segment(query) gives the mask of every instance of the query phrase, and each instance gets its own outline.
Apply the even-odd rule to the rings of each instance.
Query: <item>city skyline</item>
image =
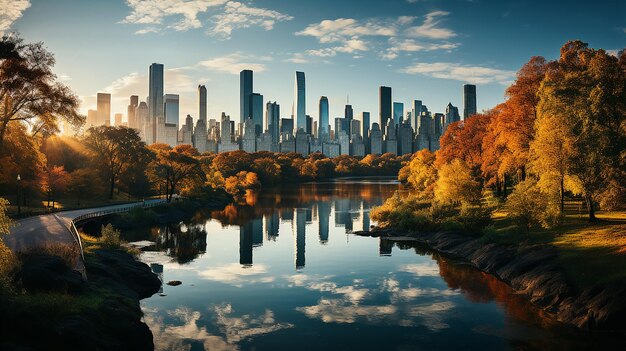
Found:
[[[592,46],[613,50],[619,50],[626,36],[624,19],[617,16],[625,6],[617,1],[610,1],[598,6],[578,4],[564,8],[551,4],[543,4],[541,13],[531,12],[533,4],[482,1],[478,2],[394,1],[388,5],[369,3],[356,11],[346,2],[337,2],[332,14],[306,5],[279,1],[234,2],[230,1],[199,1],[203,6],[191,12],[187,18],[175,14],[189,8],[189,2],[180,0],[167,9],[158,8],[157,2],[144,1],[141,9],[135,1],[89,5],[60,0],[52,4],[40,1],[12,1],[17,8],[8,19],[3,18],[1,31],[18,30],[26,40],[43,40],[57,57],[56,73],[83,98],[82,113],[96,107],[96,92],[111,93],[111,117],[118,113],[126,114],[129,95],[137,95],[144,102],[148,94],[146,65],[155,61],[165,65],[165,94],[180,94],[180,125],[188,113],[197,121],[197,84],[207,85],[208,94],[208,118],[219,119],[222,111],[237,119],[237,75],[242,68],[255,70],[255,90],[264,95],[266,101],[276,101],[283,106],[283,117],[287,117],[293,102],[293,72],[299,70],[307,73],[307,94],[306,111],[315,119],[320,95],[329,97],[329,119],[341,116],[346,94],[350,95],[355,114],[365,111],[377,114],[376,89],[382,85],[393,87],[393,101],[409,106],[414,99],[425,100],[432,111],[443,112],[448,102],[462,107],[462,92],[458,87],[465,83],[475,83],[480,91],[477,111],[487,109],[502,101],[505,87],[514,77],[515,71],[535,53],[551,59],[559,54],[553,49],[569,39],[580,38]],[[248,28],[231,21],[235,11],[250,20]],[[486,20],[481,22],[481,29],[468,25],[479,12]],[[66,31],[77,26],[82,30],[69,36]],[[98,17],[85,16],[86,7]],[[153,9],[151,18],[142,9]],[[80,50],[82,59],[78,63],[76,50]],[[514,30],[524,25],[524,33]],[[176,4],[181,11],[171,11]],[[141,19],[152,23],[141,25]],[[271,45],[262,44],[271,39]]]

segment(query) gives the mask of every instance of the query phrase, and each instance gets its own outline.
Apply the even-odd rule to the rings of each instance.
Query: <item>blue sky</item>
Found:
[[[358,116],[362,110],[378,116],[378,85],[392,86],[394,101],[404,102],[406,110],[413,99],[420,99],[434,112],[442,112],[448,102],[461,106],[461,85],[468,82],[477,84],[478,109],[487,109],[502,101],[505,87],[514,79],[515,72],[532,56],[540,55],[553,60],[566,40],[581,39],[597,49],[618,50],[626,47],[626,0],[590,1],[384,0],[377,1],[317,0],[266,0],[244,1],[214,0],[93,0],[0,0],[0,32],[19,31],[26,41],[43,41],[56,56],[55,72],[83,99],[82,111],[95,107],[95,94],[100,91],[113,93],[112,113],[125,113],[129,95],[136,94],[143,101],[147,94],[147,67],[153,62],[164,63],[166,70],[165,92],[181,95],[181,121],[187,113],[197,118],[197,84],[205,84],[208,90],[209,118],[217,118],[222,111],[238,119],[239,71],[245,68],[254,69],[254,90],[264,95],[264,100],[279,101],[283,117],[290,115],[293,102],[294,71],[301,70],[307,74],[307,113],[317,118],[319,96],[329,96],[331,118],[342,116],[347,94]]]

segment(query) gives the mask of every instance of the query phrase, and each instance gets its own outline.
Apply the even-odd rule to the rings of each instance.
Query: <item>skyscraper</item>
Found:
[[[127,119],[128,127],[130,128],[139,129],[139,125],[137,121],[136,114],[136,110],[139,104],[138,96],[136,95],[131,95],[130,98],[130,103],[127,108]]]
[[[170,124],[178,125],[179,119],[179,95],[175,94],[165,94],[164,101],[165,123]]]
[[[152,125],[152,138],[150,142],[157,142],[157,124],[160,118],[164,118],[164,106],[163,102],[164,90],[164,68],[163,64],[154,63],[149,66],[149,91],[148,96],[149,118]]]
[[[198,88],[199,110],[199,120],[205,121],[204,122],[204,124],[207,125],[207,90],[205,86],[203,85],[199,85]]]
[[[266,120],[265,122],[272,138],[272,143],[278,143],[280,140],[280,105],[275,102],[267,102],[266,107]]]
[[[352,105],[348,104],[345,107],[344,114],[344,118],[349,121],[351,121],[353,118],[353,110]]]
[[[319,103],[319,130],[318,134],[320,139],[325,140],[329,139],[330,134],[329,115],[329,107],[328,100],[326,96],[321,96]]]
[[[240,73],[240,122],[244,122],[246,118],[251,118],[252,109],[251,106],[252,102],[250,97],[253,91],[253,71],[249,70],[242,70]]]
[[[412,105],[411,118],[410,124],[414,131],[417,132],[418,130],[420,118],[422,110],[422,101],[420,100],[414,100]]]
[[[364,139],[367,139],[369,135],[370,125],[370,112],[362,112],[361,118],[362,124],[362,128],[363,132],[362,134]]]
[[[460,117],[458,112],[458,108],[449,103],[446,108],[445,117],[445,122],[443,128],[445,132],[446,127],[452,123],[460,121]]]
[[[256,137],[262,133],[263,125],[263,95],[256,93],[252,93],[251,98],[252,115],[251,118],[255,126],[255,131]]]
[[[110,116],[111,100],[111,94],[105,93],[97,93],[97,117],[96,126],[105,125],[110,125],[110,120],[111,114]]]
[[[304,72],[296,71],[295,75],[294,92],[294,106],[293,117],[296,122],[296,128],[306,130],[306,99],[305,80],[305,76]]]
[[[392,118],[392,88],[384,86],[380,86],[379,91],[379,117],[382,134],[386,134],[386,129],[389,119]]]
[[[473,115],[477,113],[476,92],[476,86],[471,84],[464,84],[463,87],[463,118],[464,120]]]
[[[396,126],[397,126],[403,122],[404,118],[404,104],[400,102],[394,102],[393,105],[393,118]]]

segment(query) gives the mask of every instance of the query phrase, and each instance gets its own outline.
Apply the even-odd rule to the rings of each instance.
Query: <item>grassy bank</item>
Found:
[[[465,209],[461,208],[433,206],[430,201],[419,200],[411,196],[403,198],[396,196],[372,211],[373,219],[379,221],[382,226],[391,226],[407,231],[438,231],[445,230],[460,231],[475,237],[479,237],[485,244],[494,243],[515,246],[523,244],[550,245],[558,251],[557,262],[573,286],[582,289],[599,284],[621,283],[626,280],[626,211],[597,211],[598,221],[590,223],[581,207],[581,200],[568,200],[559,224],[550,229],[534,228],[528,230],[520,228],[513,219],[509,217],[503,206],[483,204],[479,207]]]

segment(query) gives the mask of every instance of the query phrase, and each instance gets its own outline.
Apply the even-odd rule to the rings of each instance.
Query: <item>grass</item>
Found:
[[[530,233],[520,232],[511,219],[507,217],[505,212],[497,211],[493,213],[494,230],[485,239],[490,242],[495,242],[503,244],[513,244],[525,241],[535,244],[542,244],[553,245],[558,251],[558,261],[568,277],[575,286],[581,288],[588,287],[598,283],[626,282],[626,211],[620,212],[599,211],[595,214],[599,221],[590,224],[587,220],[586,213],[580,210],[580,201],[567,201],[562,222],[559,226],[548,230],[544,229],[531,231]]]

